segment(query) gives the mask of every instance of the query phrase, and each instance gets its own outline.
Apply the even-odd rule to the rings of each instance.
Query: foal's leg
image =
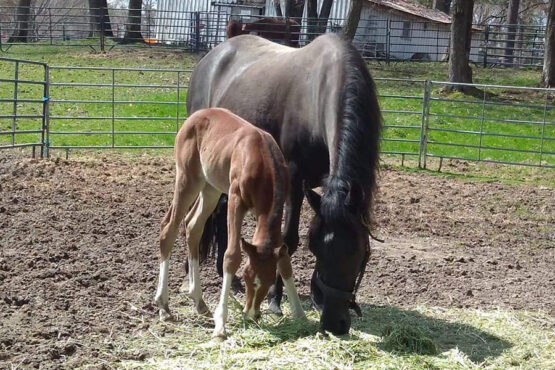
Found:
[[[193,299],[196,309],[199,314],[205,314],[209,312],[208,308],[202,297],[202,293],[200,281],[199,252],[199,244],[205,224],[207,220],[215,208],[221,193],[210,185],[206,185],[199,195],[194,205],[187,215],[186,219],[187,223],[186,227],[187,241],[189,252],[189,257],[188,261],[189,265],[189,296]]]
[[[283,281],[287,294],[293,315],[296,318],[306,318],[296,288],[295,288],[293,275],[290,257],[288,253],[283,254],[285,255],[280,256],[277,267],[279,273]]]
[[[227,319],[228,309],[228,299],[232,281],[241,262],[241,251],[240,247],[241,227],[243,219],[247,210],[243,203],[239,194],[239,190],[237,184],[232,184],[229,191],[228,208],[228,247],[224,255],[223,268],[223,285],[220,298],[219,303],[214,314],[215,326],[213,337],[226,338],[225,323]]]
[[[171,252],[179,230],[179,226],[187,210],[197,195],[201,184],[197,179],[186,177],[182,170],[178,167],[176,173],[176,182],[173,201],[161,224],[160,239],[160,270],[158,286],[154,301],[160,310],[160,319],[167,319],[171,317],[168,304],[169,300],[168,293],[168,279],[169,263]]]
[[[295,166],[291,163],[290,168],[291,189],[285,204],[284,242],[287,247],[290,256],[296,251],[299,241],[299,226],[300,214],[304,195],[302,188],[302,180],[295,170]],[[280,307],[283,294],[283,283],[282,278],[278,273],[275,283],[270,290],[268,295],[270,302],[268,310],[273,313],[281,316],[282,312]]]

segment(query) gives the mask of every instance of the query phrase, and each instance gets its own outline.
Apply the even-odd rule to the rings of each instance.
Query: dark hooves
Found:
[[[270,302],[268,309],[268,313],[269,312],[274,315],[279,316],[283,316],[283,313],[279,305],[276,301],[272,299]]]
[[[245,291],[240,279],[236,276],[234,276],[231,285],[231,287],[234,293],[244,293]]]

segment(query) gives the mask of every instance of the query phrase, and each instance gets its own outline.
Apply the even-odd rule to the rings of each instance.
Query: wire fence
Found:
[[[171,148],[176,134],[187,115],[185,102],[191,70],[49,66],[45,64],[4,58],[0,59],[0,149],[28,146],[40,147],[42,155],[49,156],[49,150],[103,149],[120,148]],[[554,89],[476,84],[456,84],[440,81],[375,78],[385,123],[381,147],[382,153],[413,158],[425,169],[429,158],[445,158],[551,168],[555,168],[555,124]],[[445,91],[453,86],[471,89],[472,95]]]
[[[133,47],[146,47],[161,51],[167,48],[176,48],[195,52],[208,51],[226,39],[226,27],[231,18],[240,23],[235,34],[247,33],[259,35],[277,42],[297,47],[304,46],[320,34],[328,32],[340,32],[346,20],[341,18],[329,18],[325,20],[306,18],[280,18],[264,16],[261,8],[248,15],[232,15],[218,7],[218,11],[202,12],[153,9],[134,10],[115,8],[90,9],[86,7],[28,8],[26,13],[19,7],[0,6],[0,51],[7,51],[12,46],[37,45],[87,47],[97,51],[108,51],[114,48]],[[361,19],[353,42],[365,59],[381,60],[388,63],[396,61],[447,61],[450,38],[450,24],[387,16],[371,14]],[[543,61],[546,27],[537,25],[511,25],[489,24],[473,26],[470,59],[475,63],[486,67],[496,65],[517,67],[541,65]]]

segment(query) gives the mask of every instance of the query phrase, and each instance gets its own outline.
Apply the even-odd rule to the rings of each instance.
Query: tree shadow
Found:
[[[511,343],[487,332],[467,324],[448,321],[427,316],[413,310],[405,310],[391,306],[380,306],[361,304],[363,314],[362,318],[353,319],[352,328],[365,333],[381,337],[391,331],[391,328],[412,328],[416,332],[421,334],[425,340],[431,340],[439,353],[455,349],[465,354],[471,361],[479,363],[490,357],[497,357],[512,346]],[[411,354],[423,354],[416,349],[404,346],[400,348],[392,348],[382,341],[376,344],[381,350]]]

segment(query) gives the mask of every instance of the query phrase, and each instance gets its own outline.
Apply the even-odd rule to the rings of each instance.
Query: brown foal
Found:
[[[246,291],[246,302],[243,313],[249,318],[256,319],[260,316],[260,305],[275,279],[276,269],[282,275],[294,317],[305,317],[294,285],[290,258],[281,236],[281,223],[284,203],[288,188],[288,174],[283,156],[273,137],[226,109],[212,108],[198,111],[186,120],[175,140],[176,178],[173,201],[161,224],[160,241],[161,262],[159,280],[155,301],[160,309],[160,317],[164,319],[170,317],[168,302],[168,271],[171,252],[181,221],[185,218],[186,228],[185,232],[189,251],[189,295],[193,300],[198,314],[208,314],[209,310],[202,297],[199,275],[199,243],[206,221],[215,208],[222,193],[228,193],[228,248],[225,252],[223,286],[219,302],[214,315],[215,324],[214,337],[226,337],[225,325],[229,292],[232,280],[241,263],[241,247],[249,257],[244,272]],[[245,214],[249,211],[257,217],[256,227],[251,244],[241,238],[241,227]]]

